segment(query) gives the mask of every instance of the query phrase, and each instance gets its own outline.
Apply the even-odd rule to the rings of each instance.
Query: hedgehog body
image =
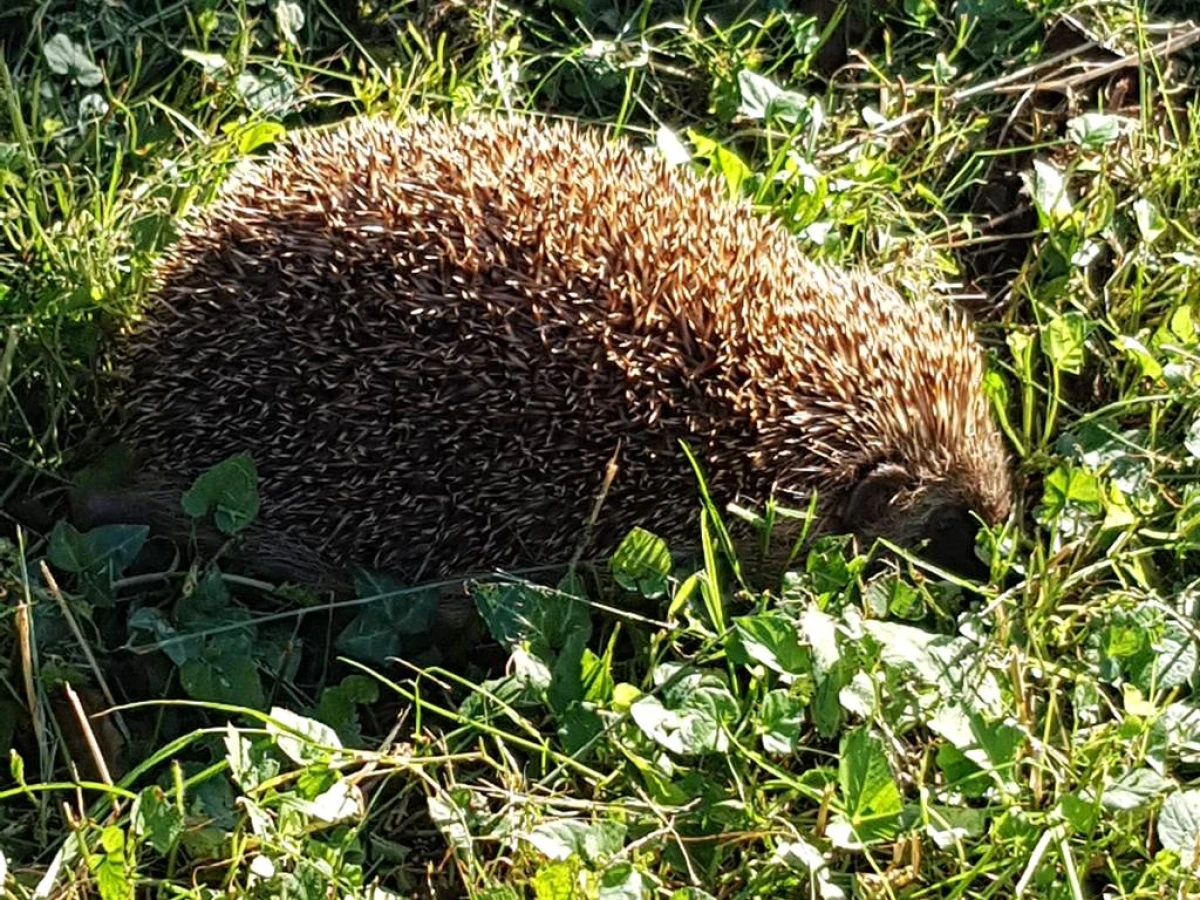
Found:
[[[576,552],[611,460],[617,472],[603,499],[589,551],[608,550],[638,523],[674,542],[694,542],[699,491],[679,442],[690,445],[717,501],[800,503],[815,487],[827,525],[911,545],[924,537],[961,548],[972,514],[994,523],[1008,513],[1006,457],[981,390],[984,363],[970,328],[963,318],[910,302],[868,273],[837,271],[810,262],[783,227],[728,199],[724,187],[590,130],[517,118],[395,124],[364,118],[292,139],[265,160],[243,164],[169,252],[157,295],[122,346],[124,435],[149,470],[186,482],[221,458],[248,449],[258,467],[264,524],[332,563],[356,562],[416,579],[566,561]]]

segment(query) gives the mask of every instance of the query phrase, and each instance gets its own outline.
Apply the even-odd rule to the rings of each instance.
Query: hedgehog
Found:
[[[597,128],[518,116],[415,118],[403,124],[366,116],[289,136],[266,157],[242,163],[168,251],[145,314],[119,340],[121,440],[137,454],[139,470],[184,488],[199,472],[233,454],[248,450],[257,467],[262,505],[260,551],[276,540],[298,567],[362,565],[414,581],[601,557],[639,524],[676,547],[697,543],[700,493],[688,449],[716,502],[799,507],[815,496],[821,531],[853,534],[869,545],[882,538],[959,572],[971,568],[978,524],[1004,521],[1012,499],[1006,452],[982,389],[985,360],[965,314],[944,304],[911,301],[866,269],[836,269],[811,260],[783,225],[730,196],[726,185]]]

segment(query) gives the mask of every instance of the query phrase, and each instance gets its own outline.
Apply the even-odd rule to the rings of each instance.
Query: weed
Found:
[[[13,0],[0,10],[0,499],[7,525],[0,547],[0,744],[10,763],[0,787],[0,894],[23,898],[96,890],[103,897],[240,895],[566,897],[1155,897],[1196,893],[1200,811],[1197,616],[1200,441],[1197,30],[1189,3],[980,0],[778,3],[344,3],[333,0],[183,0],[169,4]],[[66,487],[95,448],[105,335],[138,315],[156,261],[186,213],[207,201],[230,166],[298,129],[358,114],[517,109],[607,123],[725,183],[786,225],[812,256],[846,266],[864,261],[913,292],[935,292],[974,311],[992,360],[985,387],[1020,463],[1013,525],[980,537],[993,577],[973,592],[915,563],[874,567],[834,537],[803,546],[779,591],[750,594],[726,551],[724,517],[742,514],[763,526],[804,511],[706,509],[699,560],[677,559],[651,529],[633,532],[611,560],[580,561],[562,581],[515,577],[465,585],[399,586],[382,573],[358,572],[355,598],[339,600],[226,572],[222,553],[172,546],[131,525],[79,530],[64,521]],[[230,541],[259,514],[253,461],[239,456],[206,474],[179,501],[183,511]],[[448,610],[471,613],[450,636],[431,631]]]

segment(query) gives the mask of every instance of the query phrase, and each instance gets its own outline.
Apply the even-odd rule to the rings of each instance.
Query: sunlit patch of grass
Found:
[[[1197,890],[1197,564],[1200,448],[1196,28],[1168,23],[1187,4],[844,2],[823,17],[725,4],[355,4],[272,2],[30,4],[0,12],[0,443],[6,516],[0,621],[0,748],[12,753],[0,790],[0,882],[16,898],[93,889],[108,900],[139,890],[179,896],[281,892],[364,897],[374,889],[490,897],[1155,897]],[[678,561],[649,531],[549,588],[517,579],[456,592],[360,573],[356,598],[331,598],[240,577],[123,525],[81,533],[62,522],[62,486],[91,443],[103,332],[137,315],[153,266],[183,215],[207,201],[230,166],[295,130],[361,113],[402,114],[419,109],[444,114],[514,109],[610,124],[726,182],[827,262],[874,267],[916,295],[961,301],[976,313],[992,364],[987,386],[1017,461],[1018,511],[1002,533],[983,535],[994,577],[972,594],[915,564],[876,570],[832,538],[807,548],[784,583],[766,595],[745,590],[722,553],[719,521],[738,512],[710,509],[699,562]],[[425,626],[447,602],[479,611],[479,634],[439,646]],[[257,511],[252,479],[241,469],[215,523],[232,537]],[[212,478],[191,495],[189,514],[211,516]],[[81,715],[131,701],[145,701],[90,720]]]

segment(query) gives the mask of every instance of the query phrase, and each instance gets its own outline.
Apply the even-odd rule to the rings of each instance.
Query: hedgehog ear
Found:
[[[889,506],[898,493],[910,485],[911,477],[901,466],[884,462],[862,476],[850,493],[844,507],[843,518],[847,526],[855,530],[869,530],[885,516]]]

